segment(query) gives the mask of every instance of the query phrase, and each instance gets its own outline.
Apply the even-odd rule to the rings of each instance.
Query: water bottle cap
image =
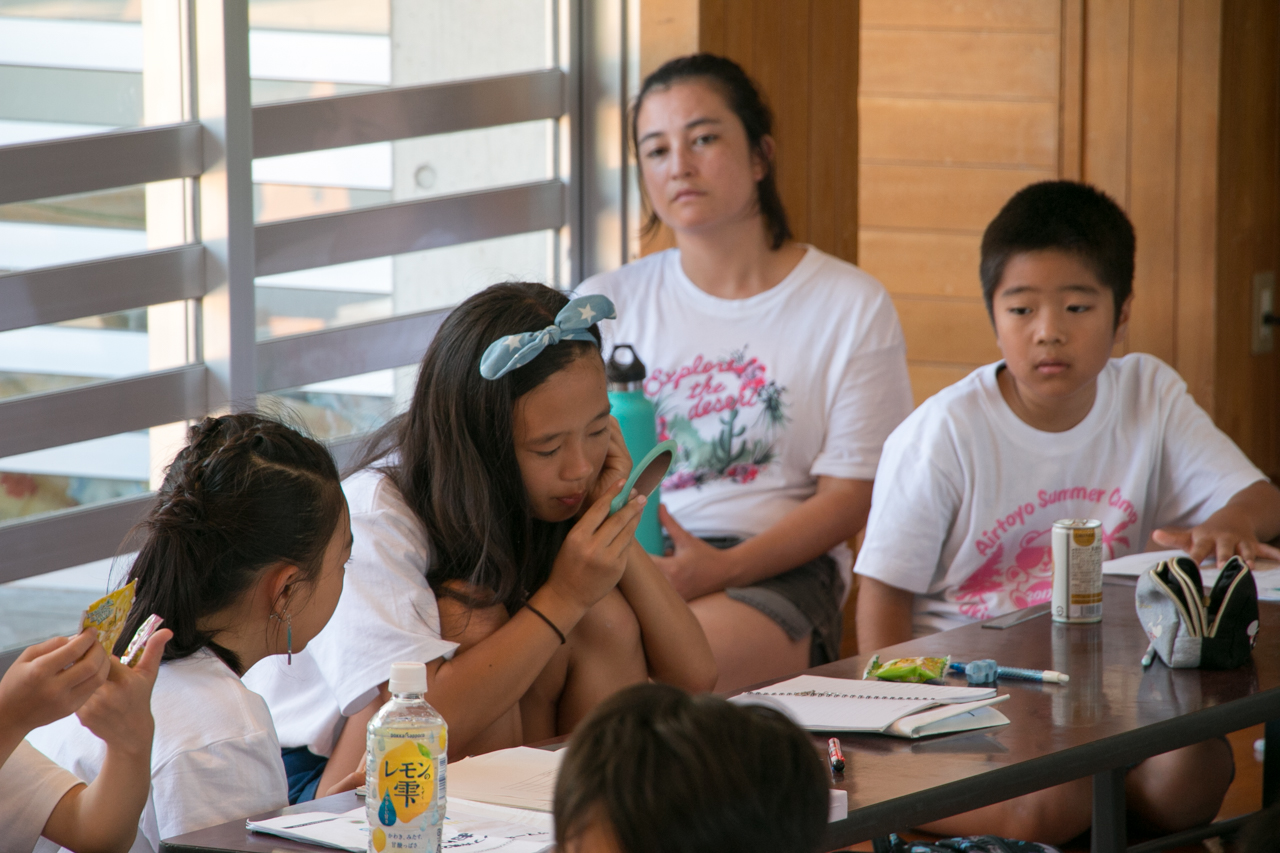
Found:
[[[613,349],[606,365],[606,373],[608,381],[612,383],[621,383],[642,382],[646,377],[646,368],[630,344],[618,344]]]
[[[419,693],[426,693],[427,687],[426,667],[425,663],[415,662],[398,662],[392,664],[389,685],[389,689],[392,694]]]

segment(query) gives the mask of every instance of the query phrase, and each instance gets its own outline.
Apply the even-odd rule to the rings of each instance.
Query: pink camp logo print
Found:
[[[1133,549],[1128,535],[1120,535],[1139,520],[1136,508],[1116,489],[1064,489],[1057,492],[1040,491],[1037,501],[1022,504],[1013,512],[997,519],[973,541],[976,557],[982,561],[968,578],[946,595],[957,604],[961,614],[976,621],[1049,601],[1052,594],[1052,563],[1051,529],[1054,520],[1065,517],[1094,517],[1103,520],[1102,537],[1105,559],[1112,559]],[[1068,493],[1081,504],[1074,506],[1061,506]]]

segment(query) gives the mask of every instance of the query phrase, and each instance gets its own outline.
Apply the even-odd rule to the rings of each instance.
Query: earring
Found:
[[[291,615],[287,611],[283,617],[274,613],[270,614],[270,618],[286,622],[287,664],[291,666],[292,652],[292,636]]]

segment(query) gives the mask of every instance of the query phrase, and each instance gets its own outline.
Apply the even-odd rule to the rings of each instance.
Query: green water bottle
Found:
[[[611,412],[619,422],[625,443],[633,463],[637,463],[657,444],[656,413],[653,403],[645,397],[642,388],[647,369],[630,344],[618,344],[613,349],[606,366]],[[655,490],[649,497],[636,532],[636,539],[648,553],[658,555],[663,553],[662,538],[657,509],[660,499],[660,490]]]

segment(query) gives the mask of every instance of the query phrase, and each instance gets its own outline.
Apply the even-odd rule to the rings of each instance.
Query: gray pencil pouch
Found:
[[[1162,562],[1138,578],[1135,601],[1137,615],[1155,651],[1166,665],[1173,668],[1229,669],[1241,666],[1250,659],[1260,624],[1255,581],[1248,567],[1237,557],[1231,558],[1222,570],[1210,593],[1205,596],[1198,566],[1189,558],[1179,557]]]

